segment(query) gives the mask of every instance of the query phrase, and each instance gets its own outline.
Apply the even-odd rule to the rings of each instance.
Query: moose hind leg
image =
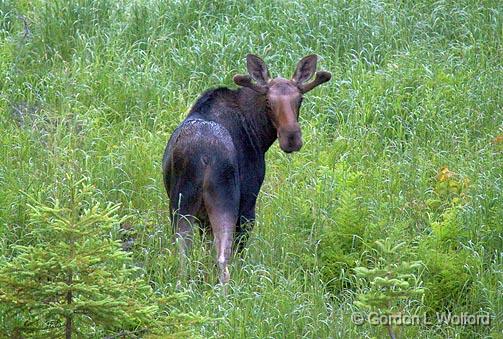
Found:
[[[188,270],[188,257],[192,246],[193,238],[193,230],[194,226],[197,221],[195,215],[201,203],[201,198],[197,190],[185,188],[178,196],[172,196],[170,200],[170,208],[172,212],[173,242],[177,247],[179,255],[180,274],[180,278],[186,281]]]
[[[213,211],[209,213],[210,222],[212,226],[214,238],[214,244],[216,251],[216,259],[219,271],[219,281],[222,285],[228,283],[230,279],[230,275],[228,266],[232,253],[232,245],[235,225],[237,217],[231,214]]]
[[[213,168],[209,168],[206,174],[204,182],[203,195],[204,204],[209,218],[214,239],[217,257],[217,263],[220,271],[219,278],[220,283],[225,284],[230,280],[230,276],[228,266],[232,252],[232,248],[234,233],[238,217],[239,201],[239,187],[237,170],[234,164],[223,161]]]
[[[189,253],[192,247],[193,237],[193,228],[194,218],[188,215],[183,215],[174,217],[174,226],[173,243],[177,248],[179,255],[179,266],[180,264],[179,274],[181,279],[186,280],[188,273],[188,261]]]

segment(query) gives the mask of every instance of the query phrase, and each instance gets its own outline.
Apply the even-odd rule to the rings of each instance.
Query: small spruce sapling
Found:
[[[83,180],[71,184],[72,178],[68,177],[70,185],[68,201],[53,200],[51,204],[45,204],[32,198],[30,223],[32,244],[24,246],[14,246],[14,257],[0,259],[0,307],[17,320],[15,327],[10,329],[10,335],[56,337],[81,337],[119,333],[129,337],[155,332],[176,331],[180,328],[170,330],[170,325],[184,323],[174,315],[166,316],[160,308],[162,301],[153,292],[150,286],[140,275],[138,269],[132,267],[131,259],[127,253],[121,250],[120,243],[111,239],[110,231],[121,222],[116,215],[119,205],[101,206],[92,193],[92,187]],[[185,320],[189,320],[190,316],[185,315]],[[9,331],[4,327],[3,332]]]
[[[400,301],[416,298],[424,292],[420,282],[415,274],[417,270],[423,264],[419,261],[401,261],[402,255],[401,250],[406,243],[402,242],[393,246],[389,240],[375,242],[377,249],[378,257],[374,268],[358,267],[354,268],[355,273],[365,287],[364,292],[359,294],[354,304],[361,309],[371,310],[380,314],[389,316],[399,314],[400,312]],[[391,322],[385,323],[389,336],[394,339],[398,336]]]

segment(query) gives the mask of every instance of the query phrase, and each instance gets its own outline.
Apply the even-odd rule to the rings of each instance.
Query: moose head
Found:
[[[298,122],[300,108],[304,94],[313,89],[317,86],[330,80],[331,74],[325,71],[320,71],[316,72],[317,60],[317,55],[310,55],[303,58],[298,62],[295,72],[290,80],[280,77],[272,79],[266,65],[262,59],[250,53],[247,57],[247,68],[249,75],[236,75],[233,79],[236,84],[243,87],[247,87],[266,97],[268,108],[267,112],[276,130],[280,147],[284,152],[289,153],[300,150],[302,146],[302,138],[300,126]],[[315,74],[314,80],[307,82]]]

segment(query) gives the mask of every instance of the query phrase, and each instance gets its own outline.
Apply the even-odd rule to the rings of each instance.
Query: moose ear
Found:
[[[250,75],[258,84],[262,85],[266,85],[270,78],[270,76],[267,67],[262,59],[257,56],[252,54],[248,54],[246,60],[247,58],[247,68]]]
[[[316,70],[317,62],[317,55],[310,55],[301,59],[297,65],[295,72],[292,78],[295,82],[296,81],[299,85],[308,80],[312,77]]]

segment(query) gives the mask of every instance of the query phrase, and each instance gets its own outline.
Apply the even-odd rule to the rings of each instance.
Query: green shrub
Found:
[[[468,311],[464,308],[470,304],[469,296],[474,280],[474,276],[472,272],[479,264],[478,259],[471,254],[468,250],[443,250],[435,249],[429,246],[422,246],[419,251],[419,258],[424,264],[426,268],[423,277],[425,290],[424,299],[424,304],[429,312],[439,312],[447,310],[453,310],[454,307],[462,307],[463,311]]]
[[[432,190],[432,198],[428,199],[427,204],[434,212],[440,213],[447,208],[457,206],[461,206],[468,201],[467,189],[468,189],[470,182],[468,178],[460,176],[460,175],[450,170],[447,166],[442,166],[434,179]]]
[[[445,210],[440,217],[440,220],[431,222],[432,237],[431,238],[432,242],[441,248],[452,248],[454,249],[459,248],[462,242],[467,239],[467,233],[460,221],[460,208],[456,207],[452,207]]]
[[[362,287],[354,303],[360,310],[370,310],[378,312],[382,315],[390,315],[394,313],[402,313],[404,308],[404,301],[412,300],[423,294],[424,290],[421,286],[421,282],[418,277],[417,272],[422,265],[421,261],[407,261],[401,260],[407,257],[409,251],[404,247],[407,243],[403,242],[395,244],[389,239],[375,241],[374,261],[371,268],[361,266],[353,269]],[[385,325],[391,338],[395,338],[395,334],[396,330],[391,322]]]
[[[432,206],[432,213],[430,217],[431,234],[423,238],[419,248],[419,256],[426,266],[424,279],[425,287],[424,303],[429,312],[438,312],[451,309],[455,306],[461,306],[463,311],[469,302],[469,296],[474,280],[472,272],[478,265],[478,259],[462,246],[469,241],[467,229],[462,219],[463,205],[470,199],[465,192],[468,186],[468,180],[451,171],[446,167],[442,167],[437,176],[433,191],[438,202],[438,206]]]
[[[361,256],[363,241],[368,223],[368,211],[358,191],[358,183],[361,178],[359,174],[351,174],[347,178],[341,192],[339,193],[337,205],[332,218],[331,222],[322,229],[317,253],[318,255],[318,262],[323,279],[332,291],[336,292],[351,285],[351,281],[347,274],[356,266],[356,262]]]
[[[134,337],[151,333],[178,332],[182,317],[165,314],[163,308],[167,298],[161,299],[142,276],[138,268],[133,267],[131,257],[121,249],[120,242],[110,239],[110,232],[120,221],[116,215],[119,205],[109,205],[102,207],[92,194],[92,188],[82,180],[75,182],[68,176],[69,192],[66,201],[55,200],[48,204],[32,198],[30,218],[30,237],[34,241],[29,245],[14,245],[15,256],[0,258],[0,331],[6,336],[62,337],[64,333],[66,338],[100,336],[119,332],[129,337]],[[177,295],[173,294],[168,298],[177,299]]]

